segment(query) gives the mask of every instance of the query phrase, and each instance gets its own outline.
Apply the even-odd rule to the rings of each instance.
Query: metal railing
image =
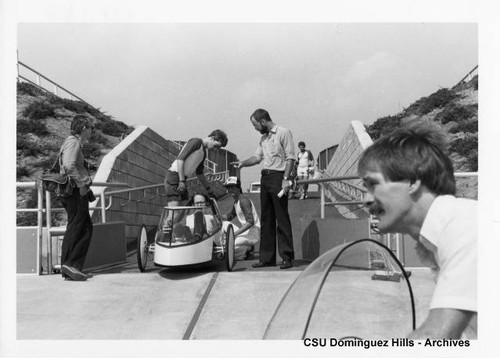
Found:
[[[86,104],[95,109],[92,105],[78,96],[42,74],[36,70],[18,60],[17,63],[17,74],[18,80],[22,80],[27,82],[47,92],[50,92],[54,94],[59,97],[64,98],[63,93],[67,94],[71,100],[78,100]],[[29,73],[35,77],[34,81],[28,78],[21,74],[21,70],[25,70]],[[46,88],[42,82],[42,79],[46,81],[52,85],[52,90]]]
[[[43,207],[44,195],[43,188],[35,181],[29,182],[16,182],[16,188],[37,188],[37,208],[16,208],[16,213],[25,212],[37,212],[37,218],[37,273],[41,274],[42,251],[43,239],[43,213],[46,217],[47,237],[47,270],[50,274],[52,267],[52,236],[63,236],[66,230],[66,227],[52,227],[52,213],[57,212],[65,211],[65,208],[52,208],[52,200],[50,192],[45,192],[45,208]],[[91,184],[94,187],[104,187],[100,194],[101,206],[95,206],[89,209],[92,210],[101,210],[102,222],[106,222],[106,217],[105,212],[109,207],[104,206],[106,192],[107,188],[126,187],[129,185],[122,183],[102,183],[96,182]]]
[[[325,218],[325,206],[356,205],[364,206],[365,204],[362,197],[359,196],[359,193],[366,193],[366,189],[358,187],[354,185],[344,182],[347,180],[362,179],[358,176],[341,176],[337,177],[327,177],[297,181],[297,185],[304,184],[319,184],[318,187],[320,191],[321,219]],[[334,186],[338,189],[345,187],[348,188],[348,192],[344,193],[358,200],[342,201],[334,201],[327,203],[326,199],[324,183],[328,182],[336,183],[340,183]],[[402,236],[399,234],[385,234],[380,235],[381,239],[396,255],[399,258],[401,254],[400,240]],[[478,177],[478,172],[457,172],[453,175],[457,178]],[[376,232],[376,228],[378,221],[371,215],[369,215],[369,233]],[[351,190],[356,190],[356,194],[352,194]]]
[[[458,82],[455,86],[457,86],[463,83],[463,82],[467,82],[471,80],[473,77],[473,75],[477,74],[478,70],[478,65],[477,65]]]

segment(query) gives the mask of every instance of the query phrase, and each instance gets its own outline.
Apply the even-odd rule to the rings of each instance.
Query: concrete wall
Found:
[[[363,150],[372,144],[372,140],[367,133],[363,124],[358,121],[352,121],[349,125],[344,136],[338,146],[325,171],[325,174],[330,177],[347,176],[357,175],[357,162]],[[344,191],[339,189],[338,184],[334,183],[324,183],[326,197],[332,201],[339,201],[360,200],[361,197],[354,195],[349,195]],[[357,206],[348,205],[350,206],[338,206],[337,210],[347,218],[362,218],[367,217],[366,212]],[[347,183],[357,187],[361,187],[361,180],[348,180]]]
[[[179,147],[173,142],[165,139],[148,127],[140,125],[109,153],[105,156],[94,179],[94,182],[112,182],[125,183],[132,187],[137,187],[163,183],[166,172],[179,151]],[[129,202],[129,194],[118,194],[113,196],[111,208],[106,211],[106,222],[121,221],[126,222],[125,233],[126,238],[136,237],[138,231],[141,224],[153,227],[158,224],[158,219],[162,209],[166,204],[163,186],[158,189],[148,189],[144,199],[144,191],[131,193]],[[97,222],[101,220],[101,212],[97,209],[93,214],[93,220]],[[102,189],[97,187],[93,188],[97,198]],[[101,205],[98,199],[93,205]],[[107,191],[113,191],[118,189],[107,189]]]

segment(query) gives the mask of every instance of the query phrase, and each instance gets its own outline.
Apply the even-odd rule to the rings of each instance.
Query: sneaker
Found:
[[[88,277],[86,275],[76,268],[70,266],[64,265],[62,267],[62,273],[66,276],[64,277],[68,277],[72,280],[77,281],[86,281]]]

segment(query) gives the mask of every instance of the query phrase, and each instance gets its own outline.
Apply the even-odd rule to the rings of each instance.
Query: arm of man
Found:
[[[253,156],[243,161],[239,161],[231,162],[230,164],[237,168],[250,167],[258,164],[261,162],[262,158],[259,158],[255,156]]]
[[[421,326],[410,334],[407,338],[414,339],[424,339],[428,338],[435,339],[440,339],[444,338],[453,339],[459,339],[461,335],[471,318],[474,312],[449,308],[434,308],[436,309],[431,309],[428,316]]]
[[[197,174],[197,177],[207,191],[210,195],[214,195],[213,194],[210,183],[208,181],[204,174]]]
[[[314,166],[314,156],[313,156],[311,151],[308,150],[308,162],[309,160],[308,165],[309,169],[312,169]]]
[[[288,179],[290,175],[294,165],[295,159],[294,144],[292,133],[288,128],[284,133],[281,138],[281,144],[284,150],[286,164],[284,176],[282,183],[282,188],[287,194],[290,188],[290,183]]]
[[[242,196],[241,198],[240,196],[240,204],[241,210],[242,210],[245,217],[246,223],[243,224],[241,228],[240,228],[234,232],[235,236],[237,236],[243,233],[252,227],[255,223],[252,211],[252,206],[250,201],[251,200],[247,198]]]

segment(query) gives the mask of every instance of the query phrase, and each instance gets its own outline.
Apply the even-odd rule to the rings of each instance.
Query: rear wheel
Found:
[[[228,225],[225,235],[225,243],[224,247],[225,251],[226,267],[227,271],[231,272],[234,266],[235,262],[235,243],[234,230],[232,225]]]
[[[148,236],[146,228],[143,224],[139,231],[137,239],[137,256],[138,266],[141,272],[144,272],[146,268],[148,256],[149,247],[148,242]]]

